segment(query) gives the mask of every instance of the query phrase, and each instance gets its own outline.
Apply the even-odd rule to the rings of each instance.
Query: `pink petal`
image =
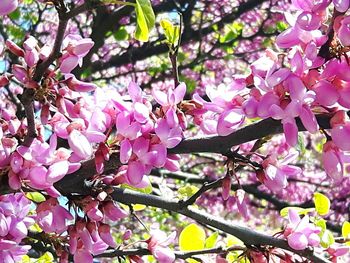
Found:
[[[140,137],[136,139],[133,144],[133,151],[139,158],[143,158],[141,157],[146,154],[149,150],[150,141],[147,139],[143,137]]]
[[[43,189],[50,186],[49,182],[48,184],[47,181],[47,169],[43,166],[37,166],[32,168],[31,167],[28,178],[30,180],[29,185],[37,189]]]
[[[306,88],[301,79],[294,75],[295,76],[291,76],[285,81],[285,85],[288,89],[290,93],[290,96],[292,100],[296,100],[303,101],[304,96],[306,92]]]
[[[343,177],[344,172],[343,167],[343,162],[335,152],[331,150],[332,151],[324,151],[322,155],[322,162],[327,175],[337,182],[339,182]]]
[[[128,139],[124,139],[120,144],[120,160],[122,164],[126,164],[131,156],[132,152],[132,147],[129,140]]]
[[[134,108],[135,112],[134,113],[134,118],[140,123],[145,123],[149,118],[149,110],[147,106],[141,103],[137,102],[135,103],[134,104]]]
[[[331,135],[334,142],[338,148],[344,151],[350,151],[350,140],[347,138],[350,138],[350,124],[347,124],[343,126],[338,126],[332,129],[331,131]]]
[[[68,143],[71,148],[76,155],[83,159],[85,159],[89,158],[92,154],[92,147],[90,143],[87,139],[81,132],[76,130],[72,130],[68,137]]]
[[[290,146],[294,146],[297,144],[298,138],[298,128],[296,124],[294,119],[283,123],[283,127],[285,135],[286,141]]]
[[[283,81],[289,76],[290,72],[290,70],[286,68],[281,68],[283,69],[280,69],[275,72],[267,79],[267,83],[268,83],[270,87],[273,87],[279,84]]]
[[[289,208],[288,211],[288,217],[290,224],[292,224],[293,227],[300,223],[300,217],[298,213],[295,209]]]
[[[67,161],[60,161],[51,165],[48,170],[47,177],[47,181],[50,183],[55,183],[62,179],[67,173],[68,171],[69,166]]]
[[[316,95],[316,101],[322,105],[325,106],[330,106],[337,102],[339,98],[339,95],[337,91],[336,87],[326,80],[322,80],[317,83],[317,84],[313,86],[313,90],[315,91]]]
[[[175,261],[175,255],[173,251],[169,248],[168,247],[156,246],[151,252],[158,262],[163,263],[171,263]]]
[[[308,244],[308,242],[307,238],[304,234],[299,232],[295,232],[295,233],[290,234],[287,238],[289,246],[294,249],[297,250],[302,250],[306,248]]]
[[[78,263],[79,262],[89,263],[93,263],[93,257],[90,253],[89,251],[81,249],[80,249],[75,252],[77,253],[74,253],[74,262]]]
[[[297,19],[297,22],[300,28],[304,30],[309,31],[315,30],[319,28],[321,24],[321,20],[319,16],[314,13],[310,12],[304,12],[300,14]]]
[[[167,94],[164,93],[164,92],[157,90],[153,89],[152,92],[152,94],[155,100],[162,106],[164,106],[168,104]]]
[[[6,218],[2,212],[0,212],[0,236],[4,237],[5,236],[8,234],[9,230],[9,228]]]
[[[134,102],[141,102],[142,100],[142,91],[140,87],[134,82],[130,82],[128,88],[128,93]]]
[[[299,30],[296,28],[298,27],[291,27],[284,31],[279,35],[277,36],[276,40],[276,44],[281,48],[289,48],[293,46],[297,45],[301,42],[299,38]]]
[[[116,247],[117,245],[111,234],[110,230],[110,226],[109,225],[101,224],[98,229],[99,233],[100,236],[103,241],[107,244],[112,247]]]
[[[280,106],[274,104],[274,105],[271,106],[269,110],[270,114],[270,115],[273,119],[280,120],[284,118],[285,116],[285,114],[283,110]]]
[[[65,74],[69,73],[77,66],[79,62],[79,56],[69,55],[62,60],[60,64],[60,69],[63,74]]]
[[[217,128],[217,132],[220,136],[224,136],[228,135],[241,125],[244,119],[244,116],[240,113],[234,110],[230,110],[223,113],[219,116]]]
[[[73,49],[73,53],[78,56],[85,56],[90,50],[93,47],[94,43],[90,38],[83,38],[85,39],[81,39],[78,43]]]
[[[174,103],[175,105],[181,102],[183,99],[186,93],[186,84],[183,82],[181,82],[174,91],[175,99]]]
[[[349,0],[333,0],[333,2],[334,6],[337,11],[342,13],[347,11],[349,7]]]
[[[90,82],[84,82],[77,79],[76,79],[74,75],[70,74],[69,73],[69,78],[65,81],[69,89],[79,92],[90,92],[94,91],[97,87],[96,85]],[[62,69],[60,70],[64,73],[62,70]],[[62,65],[61,66],[62,68]]]
[[[318,123],[314,114],[308,106],[304,105],[302,108],[300,115],[300,118],[305,128],[311,133],[315,133],[317,132],[319,127],[318,124]]]
[[[145,172],[145,168],[143,164],[141,162],[137,161],[132,161],[134,162],[129,162],[127,172],[127,177],[129,181],[132,185],[136,185],[140,183],[142,180],[143,175],[144,177]]]
[[[18,0],[2,0],[0,4],[0,15],[3,16],[8,14],[12,12],[17,8],[18,4]]]

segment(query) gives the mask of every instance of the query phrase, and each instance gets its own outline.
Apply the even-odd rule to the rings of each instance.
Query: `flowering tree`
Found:
[[[205,262],[349,262],[349,202],[350,124],[348,113],[350,106],[350,68],[348,56],[350,44],[350,18],[347,14],[350,3],[345,0],[295,0],[289,1],[261,0],[189,1],[45,0],[2,0],[0,4],[0,94],[1,98],[0,123],[0,262],[172,262],[176,261]]]

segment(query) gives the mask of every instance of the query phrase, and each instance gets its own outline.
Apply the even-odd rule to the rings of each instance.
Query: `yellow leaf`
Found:
[[[145,209],[147,207],[145,205],[139,204],[136,204],[132,205],[134,211],[140,211]]]
[[[314,197],[313,199],[315,204],[316,212],[320,215],[322,216],[328,214],[330,207],[330,201],[327,196],[324,195],[320,193],[316,192],[315,194],[314,192]]]
[[[350,234],[350,223],[347,221],[345,221],[342,226],[342,235],[344,238],[348,238],[348,237]]]
[[[283,208],[280,212],[280,215],[283,217],[287,217],[288,215],[289,209],[293,209],[294,210],[300,215],[305,215],[314,210],[313,208],[303,209],[305,208],[295,207],[287,207]]]
[[[184,251],[188,251],[199,250],[204,249],[206,237],[205,232],[201,227],[193,223],[184,228],[181,233],[179,237],[179,242],[180,250]]]
[[[231,247],[235,245],[244,245],[244,243],[239,239],[234,236],[230,235],[226,238],[226,246],[227,248]]]
[[[30,231],[35,232],[39,232],[39,233],[43,231],[37,223],[34,224],[29,227],[29,229]]]
[[[22,259],[21,263],[30,263],[30,261],[31,261],[29,256],[28,255],[24,255],[22,258]]]
[[[38,192],[28,192],[27,194],[26,192],[26,197],[31,200],[37,203],[38,203],[42,202],[46,200],[45,196]]]

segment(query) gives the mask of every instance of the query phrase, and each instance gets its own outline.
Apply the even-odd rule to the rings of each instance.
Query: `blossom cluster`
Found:
[[[29,136],[29,119],[19,119],[12,109],[0,109],[0,170],[8,171],[9,185],[14,191],[24,187],[45,192],[48,198],[37,206],[35,218],[28,217],[30,202],[21,194],[0,196],[0,257],[17,262],[30,248],[19,244],[27,234],[27,229],[35,220],[45,233],[68,234],[69,253],[74,255],[74,262],[93,262],[93,256],[103,253],[109,247],[117,247],[108,222],[121,220],[129,214],[103,192],[96,197],[89,197],[73,201],[83,215],[74,215],[59,203],[60,192],[55,188],[55,184],[67,176],[78,171],[82,162],[94,159],[97,178],[105,184],[114,186],[125,184],[138,188],[144,188],[149,184],[147,176],[153,168],[164,168],[174,172],[179,169],[179,156],[168,153],[168,149],[176,147],[181,141],[187,128],[187,121],[192,120],[203,133],[227,136],[253,119],[264,119],[271,118],[281,122],[288,147],[295,147],[298,142],[298,118],[309,133],[313,134],[320,130],[315,113],[332,113],[330,135],[325,131],[327,142],[323,145],[322,160],[326,174],[337,183],[343,180],[345,164],[349,161],[345,152],[350,151],[350,141],[344,141],[350,134],[350,121],[345,110],[350,108],[350,79],[347,73],[350,69],[345,49],[350,45],[350,17],[346,15],[350,1],[311,1],[291,0],[297,11],[286,14],[286,21],[292,26],[275,38],[278,48],[288,50],[284,53],[268,49],[263,56],[250,65],[248,74],[234,76],[231,85],[206,86],[206,99],[195,93],[190,101],[183,101],[186,94],[186,85],[182,83],[166,90],[152,89],[153,99],[135,83],[131,82],[124,93],[111,88],[100,88],[93,83],[80,80],[72,73],[90,51],[95,42],[76,34],[69,34],[64,37],[59,57],[51,57],[54,47],[48,43],[42,46],[34,36],[27,36],[21,47],[10,40],[6,41],[7,50],[18,58],[10,72],[0,76],[0,86],[19,85],[18,94],[24,95],[25,90],[33,91],[34,108],[41,116],[35,120],[34,128],[37,135],[29,145],[24,144],[25,138]],[[288,178],[302,173],[302,169],[292,164],[298,156],[291,151],[282,158],[275,154],[252,157],[261,168],[255,168],[256,178],[274,193],[286,187]],[[320,230],[311,223],[308,216],[301,218],[292,208],[289,212],[289,224],[283,234],[290,247],[296,250],[320,246]],[[175,233],[168,237],[157,229],[152,229],[151,238],[146,241],[149,250],[159,262],[172,262],[176,258],[167,246],[175,239]],[[328,39],[322,24],[329,18],[328,9],[331,3],[337,12],[333,27],[335,39]],[[120,168],[104,176],[104,165],[114,151],[119,154]],[[17,8],[18,1],[5,0],[0,6],[0,15],[8,14]],[[237,209],[246,216],[244,192],[240,190],[236,192]],[[225,176],[223,183],[223,198],[228,201],[231,187],[231,177]],[[37,71],[44,62],[56,58],[38,80]],[[62,248],[60,255],[63,262],[68,260],[68,252]],[[328,52],[322,49],[329,44]]]
[[[230,85],[207,86],[206,94],[210,101],[203,100],[197,93],[193,97],[194,109],[187,112],[193,116],[195,122],[205,134],[217,134],[225,137],[245,124],[251,119],[264,119],[271,118],[281,121],[287,143],[291,148],[298,144],[298,132],[297,117],[306,130],[312,134],[316,133],[320,129],[314,112],[330,113],[334,115],[331,124],[332,130],[324,147],[322,160],[326,174],[337,184],[343,179],[345,164],[349,162],[345,152],[350,150],[349,144],[343,139],[349,136],[349,121],[343,108],[350,108],[349,97],[349,87],[350,80],[346,72],[350,70],[345,49],[349,44],[347,31],[349,27],[349,18],[345,13],[349,7],[349,1],[333,1],[335,9],[338,13],[333,27],[335,38],[328,40],[327,33],[322,26],[329,17],[328,8],[332,1],[300,1],[294,0],[293,5],[296,11],[285,13],[286,21],[292,26],[276,37],[276,43],[279,48],[287,50],[285,54],[267,49],[264,55],[251,64],[247,75],[235,75]],[[257,175],[260,181],[273,191],[277,191],[287,186],[286,177],[302,171],[298,169],[272,169],[268,163],[277,163],[277,158],[271,155],[268,159],[261,161],[264,171],[258,171]],[[324,51],[323,47],[329,45],[329,51]]]
[[[80,64],[93,45],[91,39],[83,38],[78,35],[68,34],[63,41],[62,55],[57,61],[57,67],[51,67],[43,74],[42,86],[34,79],[37,66],[50,57],[52,47],[48,45],[40,47],[38,41],[30,35],[24,42],[23,49],[10,40],[6,41],[7,49],[19,58],[18,63],[13,65],[12,72],[1,76],[1,86],[8,85],[13,78],[24,88],[20,92],[31,88],[37,101],[35,107],[40,113],[40,122],[36,120],[35,127],[38,135],[28,146],[21,142],[27,136],[28,122],[17,118],[13,110],[1,110],[2,125],[1,134],[1,169],[9,169],[9,186],[16,191],[24,186],[37,190],[44,191],[51,197],[38,205],[36,211],[36,221],[44,232],[61,234],[66,231],[69,233],[70,253],[74,255],[75,262],[92,262],[93,256],[104,252],[109,246],[116,247],[107,220],[116,221],[128,215],[115,202],[105,201],[105,196],[90,200],[84,200],[78,204],[87,217],[87,221],[74,216],[57,202],[61,194],[53,185],[66,176],[79,170],[82,161],[94,158],[96,167],[96,175],[103,174],[105,161],[109,160],[112,150],[118,147],[121,166],[113,175],[102,177],[104,183],[113,185],[126,184],[141,188],[147,186],[148,182],[145,176],[155,167],[163,167],[173,171],[178,169],[178,156],[167,154],[167,149],[175,147],[183,138],[183,131],[187,126],[185,115],[178,106],[186,93],[186,87],[183,82],[173,90],[163,91],[154,91],[154,98],[159,104],[157,111],[153,112],[151,101],[136,83],[130,83],[127,91],[129,96],[123,96],[114,89],[100,89],[94,84],[79,80],[70,72]],[[66,260],[68,253],[63,248],[60,254],[61,260]],[[64,141],[70,148],[57,146]],[[152,249],[156,254],[159,250]],[[62,73],[63,80],[59,80]]]
[[[23,238],[27,237],[28,233],[28,228],[35,222],[33,217],[29,216],[28,214],[30,210],[31,201],[29,201],[23,194],[17,193],[19,194],[12,194],[4,195],[0,196],[0,258],[2,262],[17,262],[21,261],[22,257],[28,252],[31,247],[30,245],[22,245],[21,242]]]

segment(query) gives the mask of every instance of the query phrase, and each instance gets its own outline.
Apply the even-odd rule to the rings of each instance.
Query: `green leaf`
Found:
[[[350,223],[347,221],[345,221],[342,226],[342,234],[343,238],[348,238],[348,237],[350,234]]]
[[[132,190],[143,193],[148,194],[150,194],[153,190],[153,188],[150,182],[149,183],[145,188],[138,188],[130,186],[131,185],[123,184],[122,183],[121,188],[124,188]]]
[[[44,201],[46,200],[45,196],[38,192],[28,192],[27,194],[26,192],[26,197],[31,200],[35,202],[35,203],[39,203]]]
[[[208,237],[205,241],[205,248],[213,248],[216,244],[219,233],[218,232],[214,232],[213,234]]]
[[[326,224],[326,220],[325,220],[321,218],[319,219],[314,222],[316,226],[320,227],[322,230],[323,231],[325,231],[327,227]]]
[[[187,90],[186,89],[186,93],[192,93],[195,89],[197,86],[197,84],[195,80],[189,78],[182,75],[181,74],[179,78],[181,82],[185,82]]]
[[[151,4],[149,0],[136,0],[136,12],[137,24],[136,28],[135,37],[138,40],[143,42],[147,42],[149,39],[149,34],[153,27],[154,27],[155,21],[155,17]]]
[[[205,232],[203,228],[193,223],[184,228],[180,234],[179,239],[179,244],[180,250],[185,251],[191,251],[204,249],[205,245],[205,241],[206,237]]]
[[[163,29],[165,36],[167,40],[168,44],[173,45],[177,44],[177,43],[179,39],[180,31],[180,27],[178,26],[173,25],[171,21],[167,19],[162,19],[160,22],[160,24]]]
[[[331,245],[334,244],[335,240],[333,235],[329,230],[325,230],[320,233],[321,241],[321,243],[320,241],[322,247],[327,248]]]
[[[276,23],[276,26],[278,30],[279,31],[281,32],[285,30],[289,27],[288,24],[282,21],[280,21]]]
[[[36,262],[39,263],[50,263],[54,262],[54,258],[52,254],[49,252],[44,253]]]
[[[9,16],[11,20],[18,20],[21,16],[21,14],[19,8],[18,8],[12,12],[7,16]]]
[[[322,216],[328,214],[328,213],[330,209],[330,200],[324,195],[320,193],[316,192],[315,194],[314,192],[314,197],[313,199],[315,204],[316,212],[320,215]]]
[[[121,41],[123,40],[127,40],[129,36],[129,35],[126,29],[124,28],[126,27],[120,27],[113,35],[116,41],[117,40]]]
[[[179,197],[181,199],[188,198],[195,194],[199,189],[198,187],[191,185],[187,185],[178,189]]]
[[[315,209],[309,209],[311,208],[306,209],[298,207],[287,207],[283,208],[280,212],[280,214],[282,217],[286,217],[288,214],[289,209],[293,209],[294,210],[300,215],[305,215],[314,210]]]
[[[298,142],[296,147],[299,152],[301,155],[305,154],[306,150],[306,146],[305,145],[303,136],[300,134],[298,134]]]

